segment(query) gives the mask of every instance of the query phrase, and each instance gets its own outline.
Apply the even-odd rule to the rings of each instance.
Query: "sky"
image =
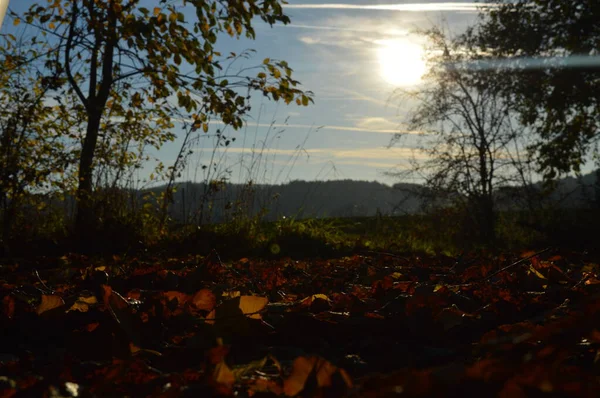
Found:
[[[269,167],[283,167],[300,144],[304,149],[297,158],[292,170],[287,169],[282,173],[268,173],[287,178],[310,180],[346,178],[394,183],[383,173],[397,167],[406,167],[416,141],[408,137],[392,148],[387,148],[394,133],[404,132],[403,123],[411,105],[390,99],[397,87],[409,88],[417,83],[424,66],[422,60],[422,39],[414,31],[440,25],[453,33],[460,33],[478,19],[477,4],[469,1],[457,2],[430,1],[426,2],[349,0],[335,3],[310,0],[291,0],[284,9],[292,24],[270,28],[267,24],[257,26],[257,37],[255,42],[226,40],[222,44],[240,49],[247,45],[257,50],[256,58],[286,59],[293,69],[295,78],[303,83],[303,88],[313,92],[315,103],[307,108],[261,101],[257,111],[248,122],[249,130],[247,138],[258,134],[259,139],[267,134],[267,125],[273,121],[280,125],[286,120],[288,125],[275,146],[271,146]],[[239,138],[230,151],[231,155],[245,151]]]
[[[255,183],[282,183],[290,180],[351,179],[395,183],[394,179],[386,176],[386,171],[406,166],[417,138],[410,131],[398,146],[387,148],[394,133],[404,132],[403,123],[411,105],[390,99],[396,88],[413,88],[424,71],[422,60],[422,40],[414,31],[440,25],[452,33],[461,33],[468,26],[476,22],[478,15],[477,2],[350,0],[333,3],[310,0],[290,0],[284,11],[291,19],[291,24],[270,26],[256,19],[256,40],[219,37],[216,48],[224,53],[253,49],[257,51],[252,58],[233,65],[238,68],[259,65],[264,58],[286,60],[294,71],[294,78],[300,81],[303,89],[314,92],[314,105],[303,107],[270,101],[261,95],[256,95],[245,129],[235,131],[226,129],[225,134],[237,138],[226,151],[218,152],[219,172],[212,177],[223,176],[224,169],[230,169],[230,181],[239,182],[252,178]],[[210,163],[214,132],[224,127],[214,120],[208,133],[197,141],[181,180],[201,180],[210,168],[203,170],[202,166]],[[167,165],[173,163],[182,140],[176,140],[153,154]],[[36,2],[29,0],[13,0],[9,6],[17,12]],[[142,172],[142,180],[151,173],[149,164]],[[1,32],[10,29],[11,22],[6,20]]]

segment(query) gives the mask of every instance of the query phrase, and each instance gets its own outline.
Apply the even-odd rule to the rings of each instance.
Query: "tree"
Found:
[[[222,70],[223,58],[215,47],[219,33],[226,33],[233,37],[255,37],[252,21],[255,16],[272,25],[277,22],[288,23],[290,19],[284,15],[279,0],[269,0],[242,2],[230,0],[184,0],[180,6],[171,1],[160,0],[152,10],[142,6],[140,0],[56,0],[46,5],[34,5],[22,16],[26,23],[38,29],[54,49],[47,54],[46,67],[54,78],[56,90],[75,94],[83,108],[85,126],[78,166],[77,214],[76,225],[80,234],[94,224],[92,201],[94,169],[99,139],[105,134],[114,139],[120,135],[120,128],[106,129],[108,121],[122,120],[125,124],[133,121],[155,123],[153,133],[135,137],[140,141],[159,147],[167,140],[172,140],[173,116],[184,110],[196,129],[208,130],[209,117],[216,117],[236,129],[243,125],[243,117],[250,109],[250,91],[257,91],[276,100],[282,99],[287,103],[294,101],[305,106],[313,99],[296,87],[299,83],[292,79],[292,70],[285,61],[264,60],[259,73],[251,78],[246,70],[233,74]],[[15,23],[22,21],[16,16]]]
[[[539,164],[546,177],[553,178],[559,174],[573,170],[577,172],[594,143],[598,142],[600,117],[600,32],[600,2],[593,0],[518,0],[504,3],[482,15],[482,20],[475,30],[479,46],[489,59],[499,61],[490,65],[500,68],[512,78],[503,80],[505,97],[514,101],[522,123],[533,128],[538,134]]]
[[[409,171],[390,174],[402,177],[416,177],[424,182],[424,189],[420,190],[420,195],[429,195],[436,205],[445,205],[458,202],[465,205],[482,242],[489,243],[495,239],[496,212],[496,191],[501,186],[514,183],[528,183],[527,152],[523,150],[526,130],[521,129],[513,118],[512,104],[503,97],[497,71],[477,67],[478,52],[470,33],[450,40],[438,28],[424,33],[431,44],[428,61],[430,69],[424,78],[423,84],[412,90],[404,90],[398,93],[404,98],[417,103],[410,113],[407,122],[409,131],[419,131],[421,140]],[[398,133],[392,140],[392,146],[405,136]]]
[[[0,126],[0,213],[2,220],[2,229],[1,234],[4,245],[4,251],[8,251],[14,225],[20,212],[27,205],[40,206],[44,203],[32,203],[33,193],[39,193],[58,188],[64,190],[68,184],[69,178],[65,174],[71,164],[70,153],[66,148],[68,143],[63,134],[74,125],[69,113],[49,104],[44,101],[50,89],[52,79],[44,78],[35,60],[47,50],[42,46],[24,46],[25,38],[6,34],[0,47]]]

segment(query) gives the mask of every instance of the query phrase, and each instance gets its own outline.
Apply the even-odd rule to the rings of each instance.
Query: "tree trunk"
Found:
[[[479,216],[478,225],[482,243],[486,243],[486,244],[494,242],[496,237],[495,228],[496,223],[495,216],[493,199],[489,197],[480,198],[478,213]]]
[[[75,230],[78,237],[84,241],[79,243],[85,243],[85,237],[89,237],[90,232],[95,228],[96,221],[93,209],[93,160],[98,138],[101,118],[101,112],[95,112],[89,114],[88,123],[80,157],[79,170],[79,181],[77,193],[77,209]]]

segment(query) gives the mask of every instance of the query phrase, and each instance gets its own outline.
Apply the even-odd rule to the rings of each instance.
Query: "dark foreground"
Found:
[[[250,396],[452,396],[596,396],[600,390],[600,266],[584,254],[550,251],[492,258],[405,257],[381,253],[326,260],[241,260],[223,263],[216,252],[206,257],[137,259],[115,257],[110,260],[96,260],[77,255],[26,262],[0,268],[1,329],[0,356],[0,396],[81,396],[146,396],[187,397],[223,395]]]

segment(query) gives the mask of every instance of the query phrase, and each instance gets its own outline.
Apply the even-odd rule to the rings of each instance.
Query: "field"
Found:
[[[533,252],[470,255],[382,252],[362,237],[363,248],[310,256],[291,256],[280,238],[280,252],[260,256],[238,257],[213,249],[204,254],[169,255],[166,251],[100,257],[75,255],[23,259],[0,268],[0,283],[2,338],[0,345],[0,396],[306,396],[493,396],[595,396],[599,387],[597,362],[600,345],[600,286],[598,258],[590,254],[549,248]],[[358,220],[347,223],[347,236],[360,236],[366,226]]]

